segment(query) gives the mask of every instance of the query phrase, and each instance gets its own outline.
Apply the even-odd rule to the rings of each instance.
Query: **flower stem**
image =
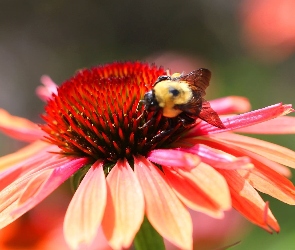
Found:
[[[137,234],[134,240],[134,246],[136,250],[146,250],[155,249],[160,250],[165,249],[165,247],[163,239],[158,233],[152,226],[146,217],[145,217],[140,229]]]

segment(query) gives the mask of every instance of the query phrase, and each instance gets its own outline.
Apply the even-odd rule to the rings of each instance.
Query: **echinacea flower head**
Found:
[[[47,77],[43,77],[44,87],[36,90],[47,103],[42,117],[45,123],[38,126],[26,119],[12,116],[5,111],[0,112],[0,129],[7,134],[33,143],[17,152],[0,158],[0,210],[0,226],[4,227],[36,205],[66,180],[75,174],[85,173],[70,203],[65,216],[64,233],[66,241],[73,249],[82,248],[91,244],[100,227],[112,249],[129,248],[145,217],[160,235],[181,249],[192,249],[192,222],[187,208],[204,213],[215,218],[223,218],[224,211],[234,208],[252,222],[270,232],[279,230],[279,226],[268,205],[260,196],[257,190],[270,195],[288,204],[295,204],[295,187],[286,177],[291,173],[285,166],[295,167],[295,152],[283,147],[267,142],[234,133],[231,131],[257,133],[294,133],[294,118],[282,116],[294,111],[290,105],[277,104],[262,109],[238,115],[231,115],[249,108],[249,102],[243,97],[229,97],[213,100],[210,105],[220,116],[225,128],[221,129],[198,119],[192,126],[185,126],[180,122],[171,127],[167,119],[159,113],[155,116],[152,112],[144,112],[144,107],[140,102],[146,92],[150,90],[159,76],[167,74],[162,68],[138,62],[126,62],[109,64],[79,71],[76,75],[62,84],[56,90],[54,83]],[[143,125],[152,119],[148,126]]]

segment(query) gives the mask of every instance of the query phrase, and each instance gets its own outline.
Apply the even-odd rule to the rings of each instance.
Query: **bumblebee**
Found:
[[[203,98],[206,94],[205,91],[209,84],[211,73],[208,69],[201,68],[185,75],[177,73],[170,76],[166,75],[159,76],[157,80],[154,84],[153,89],[145,93],[144,98],[142,101],[145,106],[145,111],[150,112],[154,111],[154,118],[160,111],[164,117],[170,118],[174,118],[178,117],[184,126],[195,124],[197,117],[216,127],[221,128],[225,128],[217,113],[211,108],[210,103]],[[147,126],[148,121],[143,127]]]

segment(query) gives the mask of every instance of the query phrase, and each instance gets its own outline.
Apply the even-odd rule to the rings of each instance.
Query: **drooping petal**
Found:
[[[111,247],[115,249],[129,248],[133,241],[133,240],[141,225],[144,217],[144,196],[139,182],[135,174],[128,163],[126,159],[122,160],[119,160],[107,177],[107,202],[105,212],[102,223],[102,227],[105,235]]]
[[[213,217],[218,218],[223,217],[223,211],[231,208],[231,200],[229,190],[225,180],[220,174],[211,167],[201,162],[196,169],[190,171],[179,169],[174,170],[163,167],[164,172],[170,184],[182,201],[186,205],[192,209],[198,211],[205,213]]]
[[[105,210],[107,193],[105,177],[103,169],[103,162],[97,161],[92,166],[86,174],[74,195],[70,203],[65,216],[64,225],[64,233],[66,241],[74,250],[85,245],[90,245],[96,236]]]
[[[289,204],[293,204],[295,199],[295,188],[293,184],[286,178],[282,175],[284,172],[277,173],[276,171],[280,165],[265,158],[249,151],[227,143],[223,141],[214,140],[212,135],[206,140],[203,139],[206,137],[200,137],[197,143],[204,143],[215,148],[219,148],[219,149],[229,153],[238,157],[240,156],[247,155],[255,167],[252,169],[248,169],[259,178],[264,178],[265,181],[269,181],[268,185],[269,189],[262,186],[262,182],[257,180],[253,185],[260,191],[264,192],[280,200]],[[252,182],[249,183],[252,184]]]
[[[268,159],[290,167],[295,168],[295,152],[287,148],[265,141],[254,138],[236,134],[230,133],[231,134],[226,133],[222,133],[214,136],[214,137],[227,143],[231,145],[234,145],[239,147],[250,151],[263,156]]]
[[[187,132],[186,137],[198,136],[210,134],[221,133],[234,130],[264,122],[277,117],[282,116],[294,111],[292,108],[292,105],[284,105],[280,103],[278,104],[272,105],[265,108],[260,109],[239,115],[235,115],[221,119],[226,128],[224,129],[220,129],[209,124],[203,122],[198,126],[194,127],[188,134]]]
[[[251,108],[251,106],[249,101],[247,98],[239,96],[229,96],[227,97],[215,99],[210,101],[210,104],[214,111],[218,113],[220,115],[224,114],[241,113],[248,112]]]
[[[45,145],[47,146],[42,150],[42,148],[40,152],[36,152],[36,154],[35,155],[28,158],[19,163],[8,168],[0,173],[0,190],[4,189],[7,186],[16,180],[29,173],[30,172],[36,173],[38,171],[42,169],[45,169],[49,167],[53,167],[56,165],[65,163],[68,160],[65,158],[61,158],[57,155],[51,155],[45,150],[44,149],[52,149],[56,147],[54,146]],[[11,158],[6,158],[8,164],[10,160],[10,159]],[[12,162],[14,160],[12,159],[11,159]],[[13,155],[9,156],[13,157]],[[22,154],[21,157],[19,158],[22,158]],[[17,152],[16,155],[17,157]]]
[[[230,192],[232,197],[233,207],[237,210],[253,223],[263,228],[268,232],[272,233],[272,231],[279,232],[280,230],[279,226],[275,218],[271,212],[268,208],[266,203],[262,199],[255,189],[241,176],[234,170],[230,171],[219,169],[218,171],[223,175],[227,182],[229,186]]]
[[[155,149],[157,150],[152,150],[149,154],[147,158],[151,161],[158,164],[172,167],[176,167],[190,169],[195,168],[201,161],[201,159],[196,155],[177,150],[173,149]]]
[[[146,204],[146,214],[148,219],[152,225],[161,235],[174,244],[182,249],[192,249],[192,222],[189,214],[187,210],[180,201],[167,183],[166,179],[162,172],[144,157],[138,156],[134,158],[134,167],[136,175],[137,175],[143,190]]]
[[[37,204],[50,194],[54,190],[67,179],[76,171],[81,167],[86,164],[88,160],[84,158],[79,158],[81,159],[72,160],[67,163],[62,163],[61,166],[57,167],[54,169],[48,168],[35,172],[28,173],[9,185],[0,192],[0,226],[1,228],[12,222]]]
[[[42,149],[47,147],[50,145],[49,144],[39,140],[35,142],[34,142],[15,152],[4,156],[2,157],[0,157],[0,170],[4,170],[11,166],[23,161],[36,154],[37,152],[42,151]]]
[[[6,111],[2,109],[0,109],[0,131],[8,135],[9,136],[19,140],[31,142],[40,139],[44,136],[44,132],[34,123],[24,118],[19,117],[11,115]]]
[[[14,153],[4,156],[0,158],[0,168],[3,168],[2,172],[0,172],[0,190],[1,190],[14,181],[22,176],[26,174],[30,171],[38,171],[38,169],[46,168],[46,162],[50,161],[51,162],[54,158],[58,159],[58,156],[54,155],[49,156],[47,150],[55,149],[56,147],[40,141],[37,141],[22,149]]]
[[[253,186],[253,187],[261,192],[268,194],[286,203],[291,205],[295,205],[295,189],[291,181],[283,177],[271,169],[264,167],[263,171],[255,168],[250,170],[237,170],[239,174]],[[279,181],[280,185],[277,184]]]
[[[287,117],[283,116],[285,117],[278,117],[274,119],[261,123],[235,130],[235,132],[247,133],[256,134],[294,134],[295,132],[295,117]]]

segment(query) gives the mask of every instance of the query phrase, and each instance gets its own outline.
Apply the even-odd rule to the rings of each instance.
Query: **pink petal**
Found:
[[[65,158],[61,158],[57,155],[50,154],[46,151],[44,150],[42,151],[35,154],[37,155],[32,156],[27,159],[22,161],[15,165],[8,168],[4,171],[0,173],[0,190],[4,189],[7,186],[11,183],[25,175],[31,172],[35,173],[40,170],[48,168],[53,166],[56,164],[62,164],[66,162],[68,160]],[[46,149],[50,149],[55,148],[55,147],[47,145]]]
[[[28,174],[23,176],[12,183],[0,192],[0,227],[3,227],[10,223],[16,219],[36,205],[47,196],[61,184],[67,179],[76,171],[80,168],[87,163],[87,159],[82,158],[80,159],[72,160],[67,163],[53,169],[48,168],[35,172],[28,173]]]
[[[295,152],[289,149],[272,143],[254,138],[249,137],[231,133],[223,133],[214,136],[214,137],[227,143],[231,145],[234,145],[239,147],[250,151],[260,155],[268,159],[290,167],[295,168]]]
[[[128,163],[126,159],[117,162],[107,177],[107,203],[102,223],[102,227],[105,235],[111,247],[115,249],[129,248],[133,241],[133,240],[141,225],[144,217],[144,196],[139,182],[135,174]]]
[[[224,114],[241,113],[248,112],[251,108],[251,106],[249,101],[247,98],[239,96],[230,96],[226,97],[213,100],[210,101],[210,104],[214,111],[216,112],[220,115]]]
[[[204,144],[216,149],[219,150],[229,153],[236,157],[242,157],[246,156],[250,158],[250,159],[253,164],[253,160],[257,160],[257,162],[261,163],[274,170],[284,176],[289,177],[291,176],[291,172],[289,168],[286,167],[261,156],[254,154],[249,155],[249,151],[238,147],[236,147],[227,143],[223,140],[215,139],[216,135],[208,137],[206,136],[195,137],[189,138],[185,138],[178,140],[177,143],[172,144],[176,147],[182,147],[186,148],[190,147],[194,147],[195,145]]]
[[[237,210],[253,223],[256,224],[271,233],[273,231],[279,232],[280,228],[275,218],[271,212],[267,207],[266,203],[262,199],[255,189],[242,177],[234,170],[232,171],[221,170],[220,168],[219,172],[223,175],[227,182],[229,186],[232,198],[233,207]]]
[[[6,110],[0,109],[0,131],[1,131],[9,136],[14,138],[18,140],[28,141],[31,142],[39,139],[43,137],[44,136],[44,132],[34,123],[24,118],[19,117],[10,115]]]
[[[201,159],[196,155],[188,153],[173,149],[157,149],[151,151],[148,156],[148,159],[153,162],[162,165],[166,166],[184,168],[188,169],[195,168],[201,161]]]
[[[288,113],[293,112],[292,105],[283,105],[280,103],[268,107],[253,111],[246,113],[225,118],[221,119],[226,128],[224,129],[220,129],[209,124],[203,122],[198,126],[194,128],[188,133],[187,133],[186,137],[198,136],[216,133],[222,133],[220,132],[230,131],[241,128],[254,125],[259,123],[264,122],[277,117],[288,114]]]
[[[57,90],[58,86],[54,83],[50,77],[46,75],[43,75],[41,78],[41,83],[45,86],[40,86],[36,88],[36,93],[39,97],[39,98],[45,102],[47,102],[50,98],[51,100],[52,94],[57,94]]]
[[[248,127],[242,128],[235,131],[236,132],[246,133],[257,134],[294,134],[295,132],[295,117],[276,117],[278,118],[274,119]]]
[[[134,168],[137,176],[143,189],[146,206],[146,214],[148,219],[152,225],[161,235],[174,244],[182,249],[192,249],[192,222],[189,214],[187,210],[180,201],[167,183],[167,181],[164,175],[157,167],[142,156],[138,156],[134,158]]]
[[[223,211],[231,208],[231,200],[228,188],[226,183],[223,177],[217,172],[212,168],[201,162],[198,168],[199,172],[194,174],[189,171],[178,169],[174,170],[164,167],[163,168],[165,174],[169,183],[183,203],[193,210],[199,211],[207,214],[213,217],[218,218],[223,218]]]
[[[203,162],[215,168],[222,168],[230,170],[243,168],[244,169],[248,169],[253,167],[249,158],[247,157],[240,157],[238,158],[226,153],[201,144],[198,144],[194,146],[189,148],[180,148],[179,150],[193,154],[197,155],[201,158]]]
[[[90,245],[96,236],[105,210],[107,193],[105,177],[103,169],[103,162],[97,161],[92,166],[86,174],[74,195],[67,210],[64,223],[64,233],[67,243],[74,249],[79,249],[79,247]]]

